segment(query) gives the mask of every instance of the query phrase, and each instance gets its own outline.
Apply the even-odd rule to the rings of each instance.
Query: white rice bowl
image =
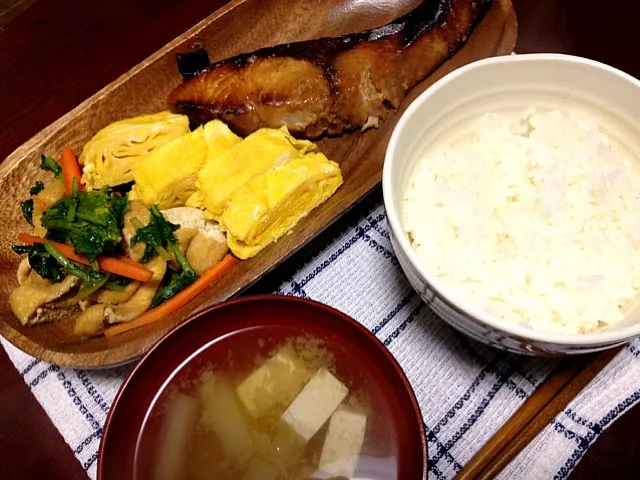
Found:
[[[516,113],[488,114],[471,123],[450,141],[436,146],[420,159],[412,173],[404,196],[403,225],[419,258],[454,293],[493,316],[545,332],[572,334],[597,330],[621,321],[625,308],[638,296],[640,274],[640,164],[603,132],[595,120],[580,114],[530,109]]]

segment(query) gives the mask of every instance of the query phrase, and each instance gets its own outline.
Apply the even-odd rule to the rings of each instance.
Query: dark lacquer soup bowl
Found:
[[[200,313],[171,331],[139,362],[121,388],[107,420],[98,463],[99,480],[153,480],[222,478],[229,479],[329,478],[409,480],[425,478],[427,466],[426,441],[420,409],[410,385],[399,364],[377,338],[354,319],[330,307],[310,300],[281,296],[254,296],[222,303]]]

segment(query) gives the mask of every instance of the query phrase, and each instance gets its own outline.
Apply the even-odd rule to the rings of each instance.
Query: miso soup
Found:
[[[230,336],[195,354],[165,383],[165,387],[156,398],[146,419],[139,440],[139,454],[136,464],[136,477],[152,480],[191,480],[226,479],[230,480],[347,479],[391,480],[398,478],[398,443],[389,404],[360,359],[353,353],[333,345],[328,340],[307,336],[265,337],[264,332],[258,329]]]

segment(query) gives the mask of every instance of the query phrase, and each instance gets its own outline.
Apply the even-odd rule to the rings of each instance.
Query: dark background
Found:
[[[0,0],[0,159],[4,158],[22,143],[226,2],[222,0]],[[638,34],[640,0],[513,0],[518,16],[520,31],[516,52],[562,52],[593,58],[620,68],[640,78],[640,60]],[[0,479],[87,479],[86,474],[4,353],[0,348]],[[637,478],[640,465],[640,406],[636,406],[601,436],[572,474],[571,479],[604,478]]]

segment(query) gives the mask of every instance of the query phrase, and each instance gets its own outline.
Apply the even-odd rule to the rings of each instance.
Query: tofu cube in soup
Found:
[[[361,413],[352,411],[341,407],[331,417],[328,430],[322,451],[319,468],[322,472],[334,475],[353,476],[363,443],[366,429],[366,416]]]
[[[293,348],[289,345],[280,349],[276,355],[271,358],[262,366],[256,370],[238,386],[237,393],[243,405],[252,416],[257,417],[263,415],[269,410],[278,405],[287,406],[292,402],[308,380],[310,375],[304,364],[297,356]]]
[[[348,394],[348,388],[336,378],[326,368],[321,368],[313,377],[283,414],[282,419],[285,423],[306,441],[310,440],[321,428]]]

